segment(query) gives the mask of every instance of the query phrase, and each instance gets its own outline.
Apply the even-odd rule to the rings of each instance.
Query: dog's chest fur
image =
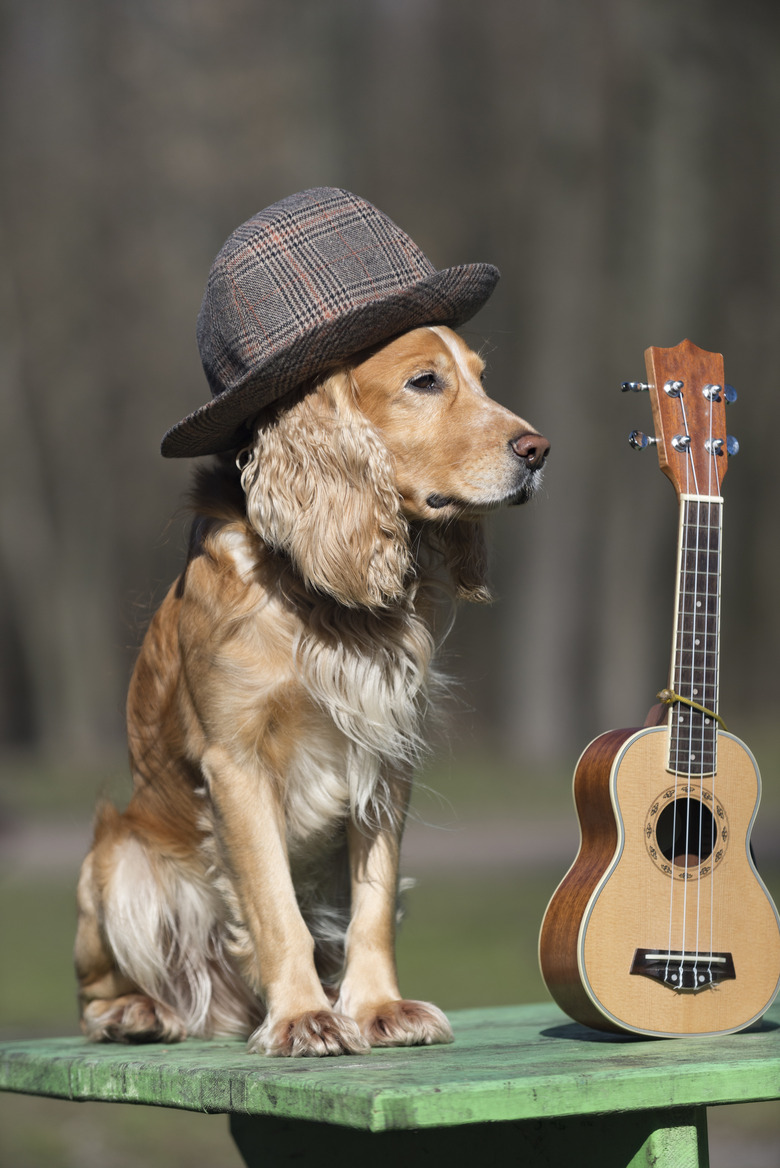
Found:
[[[357,820],[375,817],[385,799],[384,780],[391,774],[405,773],[417,761],[422,749],[421,726],[427,694],[434,641],[409,598],[380,613],[347,608],[328,598],[294,587],[289,575],[274,572],[273,558],[251,532],[232,523],[211,536],[210,566],[216,565],[222,605],[234,590],[235,596],[231,636],[207,650],[212,668],[215,664],[220,703],[231,702],[237,738],[244,749],[252,750],[283,786],[290,852],[319,834],[327,835],[334,822],[351,813]],[[194,574],[190,587],[200,587]]]

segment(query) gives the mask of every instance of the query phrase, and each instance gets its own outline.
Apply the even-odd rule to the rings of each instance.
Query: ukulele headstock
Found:
[[[738,443],[726,433],[725,406],[736,398],[736,391],[725,383],[723,356],[700,349],[686,339],[674,348],[649,347],[645,353],[648,384],[629,382],[623,384],[623,389],[647,389],[650,393],[656,438],[650,439],[636,430],[630,437],[631,444],[639,449],[653,443],[657,446],[660,466],[675,487],[677,495],[719,496],[728,463],[728,455],[737,453]]]

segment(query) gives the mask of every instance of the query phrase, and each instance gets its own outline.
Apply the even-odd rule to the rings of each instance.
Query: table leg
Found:
[[[525,1168],[642,1168],[709,1168],[705,1107],[581,1117],[476,1124],[411,1131],[370,1132],[321,1123],[234,1114],[231,1118],[231,1133],[248,1168],[273,1168],[284,1165],[316,1164],[318,1168],[340,1168],[368,1163],[374,1168],[414,1168],[419,1165],[470,1166],[479,1161],[488,1165],[521,1165]]]

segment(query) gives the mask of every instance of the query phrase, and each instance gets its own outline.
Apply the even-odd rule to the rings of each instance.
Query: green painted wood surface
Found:
[[[248,1055],[241,1040],[188,1041],[180,1045],[94,1046],[75,1038],[0,1043],[0,1088],[65,1098],[155,1104],[193,1110],[316,1120],[377,1131],[692,1107],[780,1097],[780,1005],[776,1005],[754,1030],[715,1039],[644,1040],[595,1032],[573,1023],[552,1004],[453,1012],[451,1018],[457,1041],[450,1047],[375,1049],[370,1055],[329,1059],[278,1060]]]

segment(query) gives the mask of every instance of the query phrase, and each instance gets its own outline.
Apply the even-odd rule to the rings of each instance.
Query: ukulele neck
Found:
[[[680,499],[680,526],[676,612],[671,669],[671,687],[675,694],[687,701],[676,701],[670,708],[669,770],[675,774],[701,777],[714,774],[717,769],[717,733],[718,691],[722,509],[722,497],[681,494]]]

